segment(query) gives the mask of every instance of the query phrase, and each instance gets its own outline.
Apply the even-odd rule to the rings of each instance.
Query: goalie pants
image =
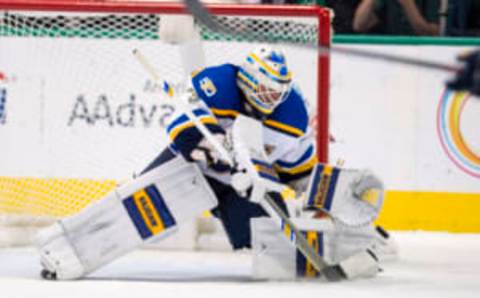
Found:
[[[206,179],[214,192],[218,200],[218,206],[210,211],[211,213],[220,220],[227,234],[230,243],[234,249],[251,248],[251,229],[250,220],[253,218],[268,216],[265,210],[259,204],[251,202],[246,198],[240,197],[232,187],[207,176]],[[167,147],[163,152],[148,165],[142,172],[142,174],[174,158],[175,154]],[[287,212],[286,206],[280,194],[276,193],[270,193],[271,196],[282,209]]]

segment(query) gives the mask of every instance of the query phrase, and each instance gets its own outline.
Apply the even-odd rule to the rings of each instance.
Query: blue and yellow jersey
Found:
[[[192,79],[192,84],[198,96],[206,105],[215,116],[220,119],[234,119],[240,113],[245,113],[244,106],[243,107],[244,98],[241,90],[237,87],[236,78],[239,67],[231,64],[225,64],[219,66],[207,68],[195,75]]]
[[[265,149],[276,171],[287,180],[303,175],[311,170],[316,161],[316,157],[313,138],[308,126],[308,115],[304,98],[296,87],[291,87],[286,99],[269,115],[263,120]],[[215,132],[227,130],[231,126],[237,115],[242,114],[249,116],[245,108],[245,97],[237,85],[237,75],[239,67],[232,64],[223,64],[223,65],[205,68],[192,77],[192,86],[200,100],[197,108],[193,111],[209,129]],[[194,126],[185,115],[181,115],[172,121],[167,130],[175,148],[183,153],[189,153],[189,150],[181,150],[186,146],[193,151],[191,142],[201,137],[197,133],[197,137],[192,137]]]

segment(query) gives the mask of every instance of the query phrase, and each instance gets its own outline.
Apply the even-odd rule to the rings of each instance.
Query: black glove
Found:
[[[461,90],[468,91],[476,95],[480,96],[480,50],[476,50],[465,55],[459,56],[458,60],[464,62],[464,66],[457,74],[455,78],[447,83],[447,87],[454,90]]]

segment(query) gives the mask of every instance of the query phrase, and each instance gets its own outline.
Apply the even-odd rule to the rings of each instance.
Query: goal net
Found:
[[[165,128],[166,121],[175,110],[175,105],[163,95],[162,86],[154,82],[131,54],[134,49],[140,50],[155,67],[162,78],[174,85],[182,83],[188,73],[202,67],[229,62],[240,63],[248,52],[257,46],[266,38],[284,49],[295,79],[308,101],[317,131],[320,161],[327,159],[328,113],[328,57],[295,45],[330,45],[330,18],[327,10],[311,6],[285,6],[219,5],[209,6],[217,21],[229,28],[245,29],[251,33],[248,37],[239,37],[212,31],[187,16],[181,4],[165,3],[154,1],[92,1],[70,0],[0,1],[0,245],[29,243],[35,228],[48,224],[54,219],[74,214],[91,202],[103,196],[117,185],[145,167],[168,143]]]

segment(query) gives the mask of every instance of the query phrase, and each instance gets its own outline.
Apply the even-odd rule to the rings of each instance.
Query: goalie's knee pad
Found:
[[[37,238],[42,263],[47,270],[55,274],[58,279],[71,279],[78,278],[90,272],[149,241],[168,236],[184,223],[196,217],[206,210],[210,210],[217,205],[217,201],[207,182],[196,165],[187,162],[181,157],[177,157],[116,189],[103,198],[93,203],[76,215],[60,220],[53,226],[41,232]]]
[[[399,255],[399,249],[397,243],[390,233],[388,233],[385,229],[380,226],[373,226],[373,224],[370,228],[372,232],[370,233],[374,235],[374,239],[371,244],[370,248],[375,254],[378,258],[381,263],[385,262],[394,261],[398,259]]]
[[[317,277],[318,273],[314,268],[297,249],[288,238],[290,234],[289,231],[282,231],[270,218],[256,218],[251,221],[252,233],[253,263],[252,272],[254,278],[262,279],[291,280],[298,278],[309,277]],[[307,241],[314,249],[319,254],[324,258],[324,251],[323,238],[324,232],[334,228],[330,220],[292,219],[297,228],[303,231],[308,230],[304,234]]]
[[[370,239],[364,239],[358,243],[362,236],[353,237],[346,240],[344,231],[338,231],[330,219],[293,219],[294,224],[303,232],[308,243],[329,265],[339,265],[347,278],[370,277],[375,275],[379,270],[378,261],[374,253],[369,250]],[[315,278],[321,276],[313,266],[296,248],[285,236],[284,231],[279,230],[277,226],[268,218],[252,219],[252,230],[253,260],[252,273],[254,278],[262,279],[291,280],[301,278]]]

